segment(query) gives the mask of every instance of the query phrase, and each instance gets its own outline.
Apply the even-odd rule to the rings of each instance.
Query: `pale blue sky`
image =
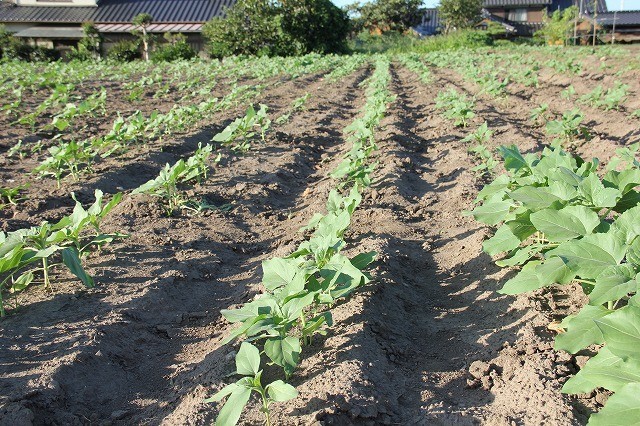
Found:
[[[624,10],[640,10],[640,0],[624,0]],[[612,11],[615,10],[620,10],[621,2],[620,0],[607,0],[608,9]],[[355,0],[332,0],[334,4],[341,7],[347,4],[352,4]],[[425,7],[435,7],[439,2],[439,0],[425,0]],[[365,2],[368,0],[364,0]]]

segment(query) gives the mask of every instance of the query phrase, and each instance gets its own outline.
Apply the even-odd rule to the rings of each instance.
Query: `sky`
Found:
[[[624,4],[624,10],[640,10],[640,0],[623,0]],[[608,9],[612,11],[616,10],[620,10],[621,0],[607,0]],[[340,7],[349,4],[354,3],[355,0],[332,0],[334,4]],[[427,7],[435,7],[439,2],[439,0],[426,0],[424,4],[426,8]],[[365,2],[368,0],[360,0]]]

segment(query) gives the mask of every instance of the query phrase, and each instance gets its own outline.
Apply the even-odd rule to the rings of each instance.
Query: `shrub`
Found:
[[[262,55],[299,55],[312,52],[327,53],[341,52],[345,50],[345,42],[349,29],[348,19],[345,13],[327,0],[291,0],[279,2],[268,0],[239,0],[234,6],[226,11],[226,18],[215,18],[204,25],[203,32],[209,42],[210,52],[213,57],[222,57],[237,54]]]
[[[481,0],[441,0],[438,8],[438,12],[445,28],[445,32],[457,31],[470,28],[480,21],[481,15],[482,4]]]
[[[135,40],[123,40],[118,42],[109,50],[108,54],[108,58],[119,61],[132,61],[140,57],[139,46],[139,41]]]
[[[100,45],[102,41],[102,37],[93,23],[87,22],[82,25],[84,36],[78,43],[78,47],[73,47],[67,55],[68,59],[84,61],[98,59],[100,56]]]
[[[348,6],[349,10],[360,16],[354,19],[354,23],[356,30],[366,29],[372,32],[376,32],[385,33],[389,31],[400,32],[404,32],[420,22],[422,15],[420,8],[423,0],[374,0],[374,1],[362,4],[358,3]]]
[[[157,62],[165,61],[188,60],[194,58],[197,54],[195,50],[186,42],[186,37],[182,35],[173,35],[168,33],[165,34],[165,38],[169,43],[159,45],[153,53],[151,57],[152,61]]]
[[[563,11],[557,10],[549,17],[544,17],[544,26],[534,34],[534,37],[543,40],[548,44],[555,45],[560,43],[567,44],[571,37],[575,19],[578,13],[578,10],[576,6],[571,6]]]
[[[341,53],[346,51],[346,38],[350,29],[349,20],[345,12],[338,8],[329,0],[298,0],[282,2],[281,15],[282,29],[287,36],[297,44],[296,54],[304,54],[312,52],[321,53]]]

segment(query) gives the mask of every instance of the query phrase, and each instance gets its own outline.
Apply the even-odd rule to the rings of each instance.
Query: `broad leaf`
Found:
[[[296,398],[298,394],[297,390],[291,385],[286,383],[281,380],[277,380],[268,385],[266,389],[269,398],[275,402],[282,402],[290,400]]]
[[[235,358],[237,374],[244,375],[254,376],[258,373],[260,365],[260,354],[259,349],[247,342],[243,342]]]
[[[597,413],[592,415],[589,420],[588,426],[635,426],[640,425],[640,403],[637,396],[640,395],[640,383],[629,383],[609,398],[605,406]]]
[[[633,306],[626,306],[603,318],[595,320],[603,335],[605,344],[611,352],[625,360],[631,357],[638,358],[640,345],[640,308]]]
[[[573,354],[583,349],[592,344],[601,344],[603,341],[602,333],[594,321],[608,315],[613,312],[601,306],[597,306],[585,305],[577,314],[568,316],[562,321],[561,326],[565,328],[566,332],[558,334],[555,339],[555,350],[564,350]]]

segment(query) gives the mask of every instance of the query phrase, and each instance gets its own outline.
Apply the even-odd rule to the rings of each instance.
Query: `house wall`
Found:
[[[7,23],[5,24],[1,24],[5,26],[6,30],[12,33],[16,33],[20,31],[24,30],[33,26],[33,24],[25,24],[21,23],[17,24],[11,23]]]
[[[527,22],[543,22],[543,17],[546,13],[546,9],[542,7],[527,7]],[[499,8],[486,8],[490,13],[504,19],[508,19],[508,11],[511,9]]]

